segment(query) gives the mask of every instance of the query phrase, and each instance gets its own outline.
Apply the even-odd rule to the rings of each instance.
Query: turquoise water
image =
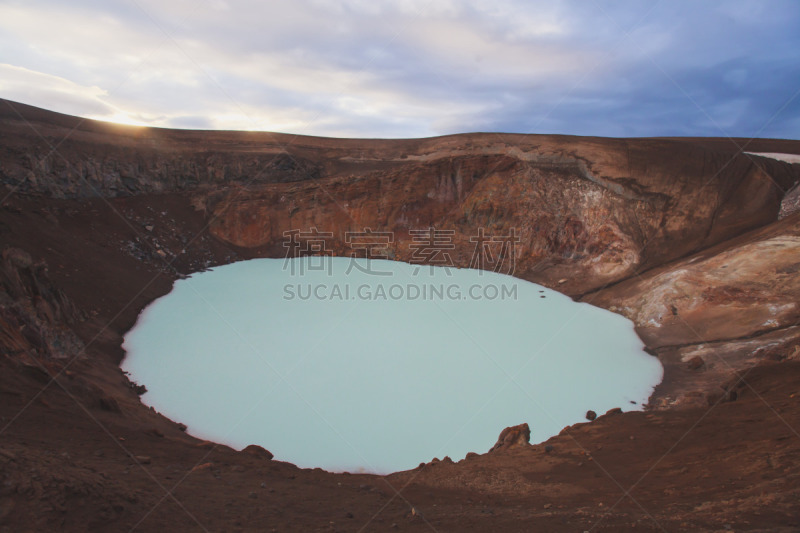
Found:
[[[584,304],[541,286],[504,275],[465,269],[421,267],[398,262],[342,258],[308,258],[304,259],[260,259],[225,265],[176,282],[171,292],[146,308],[125,338],[123,369],[149,390],[141,399],[168,417],[187,425],[190,434],[239,448],[256,443],[275,453],[275,459],[335,471],[385,473],[412,468],[435,457],[459,460],[471,451],[482,453],[490,449],[503,427],[528,422],[534,442],[545,440],[570,424],[582,421],[587,410],[639,409],[663,377],[660,362],[645,353],[630,321],[618,315]]]

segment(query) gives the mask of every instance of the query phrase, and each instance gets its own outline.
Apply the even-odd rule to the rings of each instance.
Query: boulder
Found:
[[[500,434],[497,443],[488,451],[492,452],[505,449],[528,446],[530,443],[530,429],[527,423],[524,423],[519,425],[505,428]]]
[[[272,460],[274,456],[272,453],[260,446],[252,444],[243,449],[242,452],[264,460]]]
[[[700,356],[695,356],[688,361],[687,364],[688,369],[692,371],[696,371],[705,368],[705,363],[704,359]]]

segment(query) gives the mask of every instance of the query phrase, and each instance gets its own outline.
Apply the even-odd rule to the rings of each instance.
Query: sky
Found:
[[[616,136],[667,136],[764,137],[800,139],[800,1],[794,0],[471,0],[69,0],[0,0],[0,97],[74,115],[133,124],[175,128],[261,130],[336,137],[421,137],[478,131]]]

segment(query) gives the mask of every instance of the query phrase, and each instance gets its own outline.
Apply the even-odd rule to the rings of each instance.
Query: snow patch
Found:
[[[773,159],[793,164],[800,164],[800,155],[796,154],[779,153],[759,152],[745,152],[746,154],[759,156]]]

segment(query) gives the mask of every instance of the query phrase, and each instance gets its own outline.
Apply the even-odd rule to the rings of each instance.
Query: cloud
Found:
[[[6,98],[42,107],[57,107],[69,113],[79,113],[98,115],[107,115],[112,114],[116,111],[112,106],[103,101],[106,91],[96,86],[84,86],[57,76],[36,72],[20,67],[0,63],[0,93]]]
[[[9,0],[0,6],[0,44],[6,63],[0,96],[68,113],[145,122],[156,126],[261,129],[331,136],[404,137],[475,131],[547,132],[592,135],[767,135],[797,138],[798,101],[788,102],[799,85],[800,4],[791,0],[762,3],[740,0],[701,3],[688,1],[538,2],[519,0],[477,0],[467,3],[450,0],[296,0],[292,2],[263,2],[255,0],[138,0],[124,3],[78,0],[67,4],[56,0]]]

